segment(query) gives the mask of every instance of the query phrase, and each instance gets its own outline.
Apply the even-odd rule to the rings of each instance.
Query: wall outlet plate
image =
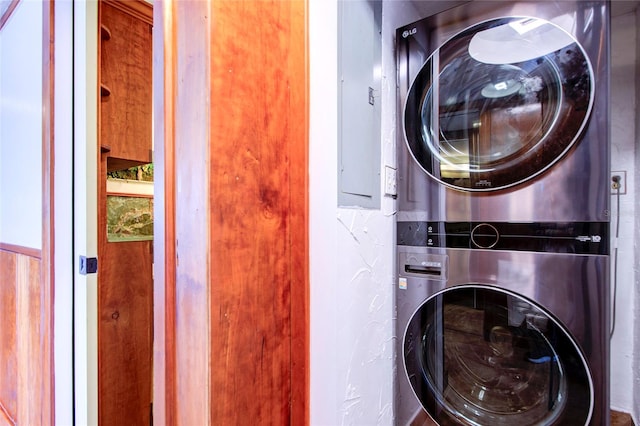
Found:
[[[389,166],[385,166],[385,194],[393,197],[397,196],[397,170]]]
[[[627,193],[627,180],[626,171],[611,171],[610,178],[610,182],[611,194],[617,195],[618,191],[615,187],[615,183],[613,180],[614,176],[618,176],[620,178],[619,183],[620,184],[619,193],[622,195]]]

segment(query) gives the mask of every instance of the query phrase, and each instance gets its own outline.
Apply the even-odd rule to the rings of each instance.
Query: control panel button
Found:
[[[499,239],[499,234],[497,230],[493,225],[485,223],[481,223],[474,227],[471,233],[471,239],[474,245],[480,248],[486,248],[484,249],[492,248],[498,243]]]

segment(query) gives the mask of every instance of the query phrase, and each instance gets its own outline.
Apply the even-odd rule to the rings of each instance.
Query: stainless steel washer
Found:
[[[405,222],[398,227],[399,288],[397,292],[398,326],[398,394],[396,409],[397,425],[422,424],[429,416],[440,425],[605,425],[609,423],[608,372],[609,347],[608,242],[604,227],[592,224],[433,223]],[[436,241],[440,247],[427,246],[427,240]]]

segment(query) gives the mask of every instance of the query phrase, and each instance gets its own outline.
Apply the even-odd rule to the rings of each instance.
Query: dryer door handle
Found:
[[[440,264],[435,265],[431,264],[423,265],[417,265],[405,264],[404,269],[406,273],[410,273],[427,275],[440,276],[442,273],[442,265]]]

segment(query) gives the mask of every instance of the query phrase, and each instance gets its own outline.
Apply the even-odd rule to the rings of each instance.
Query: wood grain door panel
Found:
[[[103,88],[100,106],[101,123],[100,130],[100,145],[109,150],[108,171],[126,168],[152,161],[151,150],[152,105],[151,68],[151,25],[111,4],[102,1],[100,9],[101,36],[100,53],[100,80]]]
[[[169,424],[308,424],[308,128],[307,1],[214,0],[210,2],[156,2],[154,46],[156,64],[163,69],[154,84],[157,119],[164,123],[156,128],[156,162],[163,163],[165,184],[157,188],[156,196],[164,201],[162,229],[156,229],[156,252],[161,249],[164,262],[156,276],[155,324],[164,338],[155,340],[154,377],[154,419]]]
[[[16,327],[17,323],[16,300],[16,254],[0,250],[0,310],[3,322],[0,328],[0,409],[9,419],[15,420],[17,412],[17,366]]]
[[[107,172],[151,162],[152,91],[151,84],[151,5],[144,1],[101,0],[99,12],[100,33],[99,60],[99,80],[103,89],[99,110],[99,146],[100,158],[98,176],[98,380],[98,420],[100,425],[149,425],[151,420],[150,405],[152,400],[151,385],[152,378],[153,300],[152,241],[132,241],[110,242],[107,237]]]
[[[211,400],[212,419],[234,423],[253,418],[272,424],[286,424],[290,422],[292,350],[292,286],[306,282],[302,272],[293,269],[292,260],[306,255],[297,251],[293,238],[303,238],[306,230],[298,228],[293,216],[304,212],[304,201],[291,179],[306,165],[298,150],[306,144],[304,129],[297,126],[305,121],[303,99],[294,97],[304,82],[304,31],[295,24],[303,19],[299,2],[242,2],[218,1],[213,3],[213,17],[211,93],[212,100],[210,156],[211,160],[210,192],[212,201],[211,228],[212,310],[211,335],[212,353],[221,355],[212,359],[212,387],[221,390]]]
[[[106,243],[101,257],[102,261],[99,295],[98,342],[98,363],[100,424],[107,425],[129,424],[134,425],[148,425],[150,420],[152,358],[151,354],[152,338],[151,320],[152,316],[152,288],[151,241],[146,241],[130,242]]]
[[[5,419],[10,424],[35,424],[42,425],[51,424],[52,419],[50,410],[52,399],[50,378],[47,374],[49,349],[47,344],[49,337],[47,331],[49,326],[47,309],[48,305],[42,282],[42,259],[28,255],[4,250],[0,246],[0,305],[3,323],[0,332],[0,415],[0,424]]]
[[[150,425],[152,367],[152,340],[153,296],[152,241],[109,242],[107,238],[107,206],[106,179],[107,159],[104,153],[100,165],[100,175],[98,221],[99,226],[98,311],[98,396],[99,424],[106,426],[123,424],[138,425]]]

